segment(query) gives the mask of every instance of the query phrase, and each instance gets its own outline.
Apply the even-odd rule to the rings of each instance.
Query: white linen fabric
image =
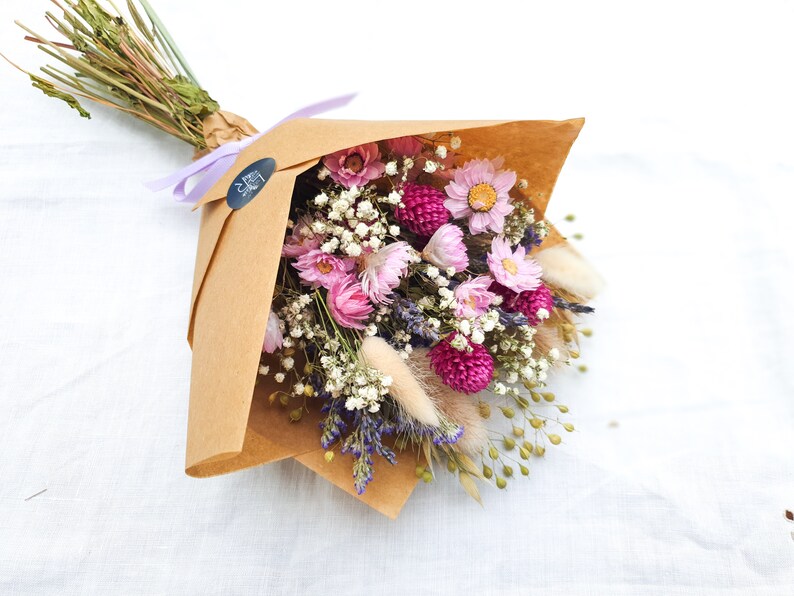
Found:
[[[291,460],[205,481],[183,473],[190,353],[185,337],[199,214],[141,185],[189,162],[191,149],[127,118],[93,106],[91,122],[37,92],[11,68],[0,67],[0,594],[794,594],[794,525],[783,517],[794,505],[794,309],[792,303],[794,155],[790,75],[792,4],[783,2],[732,3],[585,3],[537,9],[526,3],[405,2],[393,4],[280,3],[217,2],[157,0],[156,5],[208,90],[227,108],[264,127],[300,105],[355,89],[364,93],[334,118],[589,118],[557,185],[548,215],[566,234],[585,233],[578,245],[608,281],[582,350],[589,372],[566,371],[551,382],[577,429],[505,491],[485,490],[482,509],[445,472],[431,485],[420,484],[397,521],[387,520]],[[41,60],[11,23],[17,17],[41,31],[45,0],[5,0],[0,7],[0,48],[30,68]],[[388,44],[366,41],[385,26],[394,38]]]

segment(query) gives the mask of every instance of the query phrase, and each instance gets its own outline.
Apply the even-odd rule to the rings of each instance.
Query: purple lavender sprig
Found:
[[[320,422],[319,426],[322,431],[320,442],[324,449],[329,449],[342,435],[347,430],[347,425],[343,417],[345,411],[342,399],[328,400],[320,410],[327,415],[324,420]]]
[[[439,341],[440,337],[433,327],[427,323],[427,318],[415,302],[407,298],[397,298],[393,304],[393,309],[394,315],[404,323],[408,332],[430,343],[434,343]]]
[[[344,454],[350,453],[355,458],[353,469],[354,486],[358,494],[362,494],[373,477],[374,467],[372,457],[374,453],[380,455],[391,464],[396,464],[396,457],[393,451],[382,443],[382,436],[385,430],[383,418],[375,417],[365,410],[358,410],[354,416],[354,430],[344,441],[341,451]]]
[[[526,316],[519,312],[509,312],[505,311],[500,308],[496,309],[499,314],[499,322],[506,327],[519,327],[527,325],[529,321]]]
[[[455,424],[439,413],[440,423],[438,427],[429,426],[421,423],[406,413],[400,408],[396,408],[394,415],[389,422],[389,432],[395,434],[408,436],[412,442],[417,443],[422,438],[429,437],[435,445],[454,444],[460,439],[464,431],[464,427],[460,425]]]
[[[555,307],[565,309],[578,314],[591,314],[595,312],[595,308],[580,303],[570,302],[556,296],[553,299]]]
[[[526,230],[522,239],[519,244],[529,250],[530,249],[541,245],[544,238],[539,235],[534,224],[526,228]]]

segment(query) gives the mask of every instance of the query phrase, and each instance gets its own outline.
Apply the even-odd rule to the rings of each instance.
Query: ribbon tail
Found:
[[[214,186],[233,165],[237,157],[237,153],[223,156],[214,163],[182,201],[194,204]]]
[[[304,107],[294,112],[283,118],[273,125],[269,130],[273,129],[287,121],[297,118],[309,118],[316,115],[346,106],[359,94],[352,93],[340,96],[315,103]]]
[[[214,151],[208,154],[179,170],[161,179],[145,182],[144,185],[150,190],[154,192],[178,185],[184,190],[184,184],[190,178],[204,171],[210,170],[215,163],[230,155],[235,155],[240,152],[239,143],[230,143],[220,147]]]

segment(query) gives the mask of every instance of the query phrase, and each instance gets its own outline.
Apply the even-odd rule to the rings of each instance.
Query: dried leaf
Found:
[[[426,460],[426,464],[432,474],[433,471],[432,454],[432,446],[429,440],[427,438],[422,444],[423,452]]]
[[[90,119],[91,117],[89,112],[83,108],[77,99],[73,96],[57,89],[53,84],[46,80],[29,73],[29,75],[35,88],[39,89],[47,95],[63,101],[71,107],[79,112],[80,116]]]
[[[174,90],[187,105],[187,111],[202,118],[206,117],[220,109],[219,104],[212,99],[206,91],[200,88],[185,76],[179,75],[175,77],[163,80],[167,86]]]
[[[458,465],[470,474],[478,478],[483,478],[482,473],[480,469],[471,458],[464,454],[460,453],[455,455]]]
[[[459,472],[459,480],[462,486],[466,492],[482,506],[483,505],[481,497],[478,489],[474,480],[471,475],[464,471]]]

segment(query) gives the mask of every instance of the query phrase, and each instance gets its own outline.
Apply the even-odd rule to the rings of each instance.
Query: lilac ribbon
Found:
[[[159,191],[173,186],[173,196],[176,201],[183,202],[195,203],[231,168],[240,152],[266,133],[276,127],[292,119],[299,118],[308,118],[346,105],[357,95],[353,93],[322,101],[302,108],[290,114],[282,119],[265,131],[238,141],[226,143],[185,167],[161,179],[144,183],[146,187],[152,191]],[[190,192],[186,194],[186,186],[189,179],[201,173],[205,174]]]

